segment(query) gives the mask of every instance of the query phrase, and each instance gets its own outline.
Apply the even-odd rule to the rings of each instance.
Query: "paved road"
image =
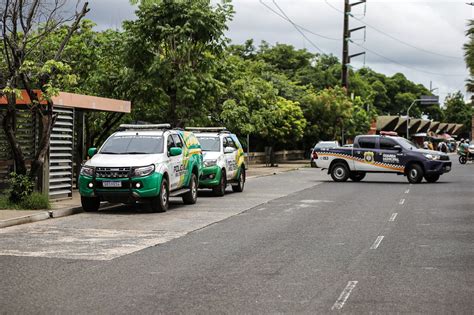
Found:
[[[473,196],[474,165],[461,166],[455,163],[453,171],[435,184],[408,185],[404,177],[371,174],[361,183],[332,183],[327,176],[308,169],[249,181],[248,191],[242,194],[232,194],[223,199],[203,198],[197,207],[182,207],[178,204],[166,215],[148,214],[144,211],[118,210],[91,215],[87,214],[7,229],[0,236],[0,267],[0,309],[7,313],[152,313],[322,313],[337,312],[360,313],[471,313],[474,306],[474,204]],[[81,246],[61,244],[61,237],[67,241],[74,229],[82,236],[86,236],[89,228],[100,235],[89,239]],[[167,240],[152,236],[154,231],[175,231],[176,221],[187,227],[186,231]],[[193,211],[207,213],[200,226],[187,226],[194,220],[186,220],[182,211],[190,215]],[[151,240],[138,245],[132,242],[135,233],[137,239]],[[214,214],[223,220],[211,225]],[[104,242],[106,232],[112,233],[109,240]],[[87,254],[87,248],[100,258]],[[116,242],[114,233],[120,234]]]

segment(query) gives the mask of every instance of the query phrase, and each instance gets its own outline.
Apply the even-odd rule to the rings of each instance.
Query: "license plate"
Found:
[[[104,188],[118,188],[122,187],[122,182],[120,181],[104,181],[102,184]]]

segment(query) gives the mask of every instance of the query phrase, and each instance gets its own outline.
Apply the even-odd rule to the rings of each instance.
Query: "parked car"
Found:
[[[234,192],[243,192],[246,178],[245,167],[244,152],[240,143],[236,135],[221,127],[216,128],[212,127],[203,128],[191,127],[185,129],[194,132],[201,145],[203,152],[204,165],[203,172],[199,182],[199,188],[211,188],[216,196],[224,196],[226,188],[230,183]]]
[[[164,212],[168,209],[170,196],[181,196],[185,204],[196,204],[199,179],[202,175],[203,159],[200,145],[193,133],[180,130],[173,130],[168,123],[161,125],[121,125],[119,131],[111,135],[105,142],[99,150],[92,148],[88,151],[90,158],[81,168],[79,180],[79,188],[82,206],[85,211],[98,211],[101,201],[128,203],[139,201],[149,202],[154,212]]]

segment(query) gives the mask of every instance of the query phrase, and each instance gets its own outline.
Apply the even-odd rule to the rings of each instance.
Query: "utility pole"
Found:
[[[349,65],[351,61],[351,58],[359,56],[365,54],[365,52],[358,53],[353,55],[349,55],[349,40],[350,42],[352,32],[353,32],[367,28],[365,26],[359,27],[353,29],[349,29],[349,18],[351,14],[351,10],[353,6],[356,6],[361,4],[366,3],[366,0],[361,0],[357,2],[351,4],[349,0],[344,0],[344,14],[343,37],[343,43],[342,66],[342,85],[348,92],[349,84],[348,71]]]

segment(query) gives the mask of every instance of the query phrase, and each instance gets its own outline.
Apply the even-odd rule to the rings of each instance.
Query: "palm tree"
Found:
[[[470,71],[470,77],[467,81],[467,91],[471,93],[474,93],[474,20],[470,20],[468,24],[468,29],[465,35],[469,37],[469,41],[464,45],[466,65]]]

